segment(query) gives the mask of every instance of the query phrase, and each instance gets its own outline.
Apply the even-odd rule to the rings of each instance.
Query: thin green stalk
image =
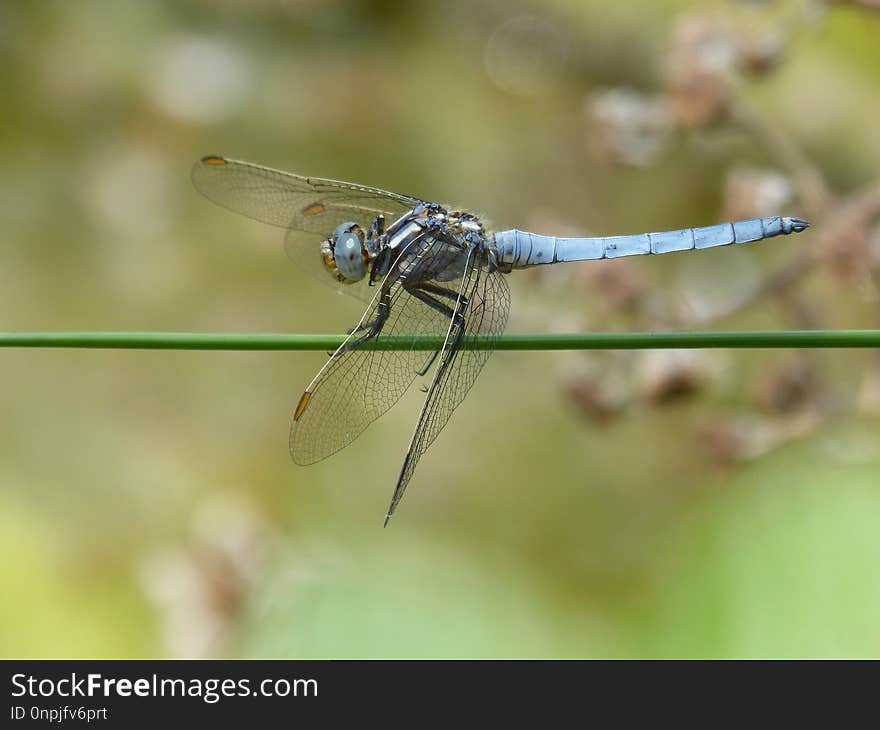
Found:
[[[666,332],[555,334],[506,334],[497,339],[493,348],[500,350],[573,350],[742,348],[880,348],[880,330],[804,330],[796,331]],[[345,336],[332,334],[250,334],[159,332],[62,332],[16,333],[0,333],[0,347],[11,348],[136,349],[185,350],[333,350],[343,342]],[[436,350],[442,341],[428,336],[416,338],[382,337],[366,346],[374,349],[387,350],[415,349]],[[486,339],[476,338],[469,346],[475,349],[487,346]]]

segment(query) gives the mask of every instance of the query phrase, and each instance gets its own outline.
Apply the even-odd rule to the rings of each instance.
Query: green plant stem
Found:
[[[557,334],[507,334],[497,339],[493,348],[500,350],[570,350],[748,348],[880,348],[880,330],[803,330],[796,331],[660,332]],[[337,348],[345,338],[334,334],[245,334],[158,332],[64,332],[14,333],[0,333],[0,347],[11,348],[134,349],[189,350],[307,350],[328,351]],[[437,337],[417,338],[383,337],[364,346],[374,349],[387,350],[413,349],[426,350],[437,349],[442,342]],[[475,350],[484,345],[485,341],[478,337],[471,345]]]

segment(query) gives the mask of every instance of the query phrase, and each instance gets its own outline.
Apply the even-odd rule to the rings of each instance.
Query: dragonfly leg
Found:
[[[451,319],[454,313],[450,307],[439,301],[426,292],[427,287],[423,284],[416,287],[407,288],[408,293],[415,297],[436,311]],[[421,377],[425,375],[431,367],[439,354],[439,349],[433,352],[422,367],[417,371],[417,375]],[[439,290],[443,287],[435,287]]]
[[[464,331],[464,314],[467,310],[468,306],[468,299],[462,293],[459,298],[459,293],[445,288],[429,282],[426,282],[421,285],[421,290],[451,299],[459,304],[457,314],[450,309],[447,315],[454,320],[453,326],[455,330],[455,345],[458,345],[463,337]]]
[[[437,296],[441,296],[457,302],[459,298],[459,292],[445,288],[431,282],[422,282],[417,286],[423,291],[428,292]],[[463,295],[461,295],[462,306],[466,307],[467,303],[467,298]]]
[[[468,306],[468,298],[464,295],[429,282],[425,282],[419,285],[419,289],[423,292],[427,292],[439,296],[443,296],[448,298],[459,304],[456,319],[458,320],[457,324],[463,326],[463,318]],[[454,311],[450,308],[433,299],[435,305],[443,306],[445,315],[453,319]]]
[[[454,349],[459,346],[464,333],[464,322],[462,314],[450,315],[458,324],[455,328],[454,341],[452,345]],[[440,350],[435,350],[425,364],[417,373],[418,377],[423,377],[429,370],[440,353]],[[425,393],[429,392],[427,386],[423,386],[422,389]]]
[[[407,292],[417,298],[431,308],[447,317],[451,319],[454,313],[450,307],[434,298],[426,289],[423,285],[417,287],[407,288]]]
[[[429,282],[423,282],[418,285],[407,289],[408,293],[414,296],[431,308],[447,317],[456,321],[455,345],[459,344],[463,331],[463,312],[466,308],[467,300],[463,295],[461,299],[461,306],[458,314],[449,306],[437,300],[432,294],[458,300],[459,294]],[[420,377],[425,375],[431,367],[439,354],[440,350],[435,350],[423,366],[416,372]]]
[[[430,356],[426,362],[423,367],[416,371],[418,377],[423,377],[429,370],[433,364],[439,354],[440,350],[435,350]]]
[[[390,314],[391,308],[391,296],[390,289],[383,288],[379,301],[376,308],[376,316],[371,320],[367,322],[363,322],[354,328],[348,331],[349,336],[359,332],[364,332],[364,334],[346,343],[340,352],[346,352],[358,348],[366,342],[378,336],[381,332]]]

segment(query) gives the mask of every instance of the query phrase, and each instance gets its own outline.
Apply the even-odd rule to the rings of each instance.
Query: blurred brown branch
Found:
[[[789,60],[790,39],[811,25],[805,15],[802,29],[795,23],[771,23],[767,3],[768,22],[756,21],[763,8],[751,8],[753,22],[745,28],[713,11],[682,15],[674,25],[662,59],[663,89],[653,96],[631,89],[602,91],[588,108],[596,123],[593,146],[613,163],[646,166],[653,163],[672,141],[671,127],[689,135],[698,129],[709,135],[721,128],[736,129],[777,168],[765,170],[732,165],[724,191],[726,212],[733,218],[772,215],[798,208],[811,223],[811,236],[789,259],[763,275],[742,279],[717,302],[693,307],[678,315],[666,296],[639,284],[638,263],[613,261],[605,270],[596,266],[584,280],[591,295],[617,303],[607,309],[628,317],[638,327],[669,326],[671,320],[682,326],[733,315],[773,299],[786,325],[810,330],[826,327],[834,309],[803,290],[808,278],[817,273],[843,297],[859,294],[873,302],[873,326],[880,320],[880,176],[855,190],[836,191],[828,176],[800,142],[774,115],[772,108],[757,107],[746,99],[748,79],[772,75]],[[847,387],[827,377],[821,352],[802,350],[781,364],[756,371],[751,388],[756,413],[750,418],[718,416],[703,432],[708,452],[725,463],[750,458],[813,430],[840,412],[848,401],[865,408],[880,401],[880,356],[869,358],[858,398],[842,398],[833,391]],[[629,378],[642,386],[615,386],[615,393],[627,392],[629,401],[640,396],[645,405],[658,405],[703,391],[711,378],[694,363],[668,358],[645,369],[629,362]],[[604,391],[592,372],[585,384],[569,378],[564,388],[586,417],[605,421],[624,412],[620,399]],[[867,10],[880,10],[879,0],[852,0],[830,4],[857,6]],[[708,289],[702,296],[721,296]]]

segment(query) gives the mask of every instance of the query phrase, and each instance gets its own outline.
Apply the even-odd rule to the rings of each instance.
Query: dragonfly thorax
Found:
[[[355,283],[363,279],[368,271],[371,257],[366,236],[362,228],[354,222],[346,222],[339,225],[329,237],[322,242],[321,247],[322,260],[325,267],[337,281],[348,284]]]
[[[339,283],[353,284],[363,280],[369,273],[371,285],[389,272],[393,262],[398,261],[398,266],[405,275],[433,278],[439,281],[450,280],[461,274],[458,255],[476,240],[483,241],[485,236],[482,224],[476,216],[465,212],[448,211],[437,203],[420,203],[386,228],[384,215],[378,215],[366,232],[355,222],[343,222],[321,244],[322,263],[327,270]],[[412,245],[419,241],[432,244],[432,257],[425,256],[421,248],[413,248],[410,261],[406,254]]]

